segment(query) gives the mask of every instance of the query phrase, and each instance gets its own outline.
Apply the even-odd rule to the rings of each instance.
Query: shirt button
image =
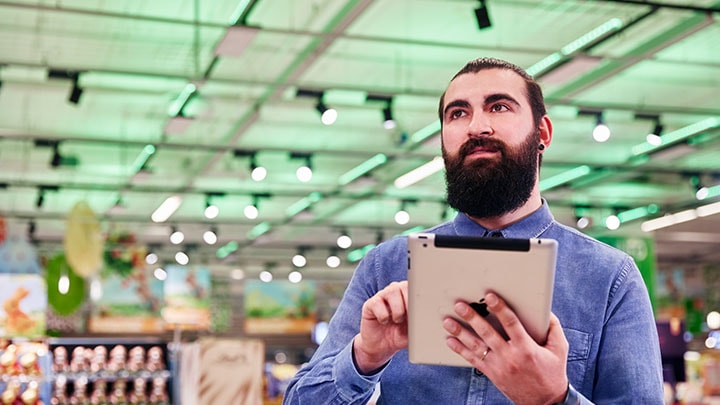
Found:
[[[477,376],[483,376],[484,374],[479,370],[475,368],[474,370],[473,368],[473,373]]]

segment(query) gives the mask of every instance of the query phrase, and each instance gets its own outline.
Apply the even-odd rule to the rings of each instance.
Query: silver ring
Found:
[[[491,349],[489,348],[487,348],[483,353],[480,359],[480,361],[483,361],[486,357],[488,353],[489,353]]]

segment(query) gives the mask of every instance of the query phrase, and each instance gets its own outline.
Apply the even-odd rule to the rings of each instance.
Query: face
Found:
[[[497,69],[490,69],[474,73],[463,74],[452,81],[445,94],[443,110],[443,127],[442,131],[443,151],[446,167],[447,197],[448,203],[455,208],[477,218],[497,217],[516,210],[528,201],[536,185],[538,168],[538,144],[549,143],[548,121],[544,118],[537,128],[534,124],[531,109],[526,97],[524,81],[512,71]]]

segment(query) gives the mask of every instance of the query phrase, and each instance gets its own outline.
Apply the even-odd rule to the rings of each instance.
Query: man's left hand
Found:
[[[443,326],[450,335],[447,339],[448,346],[484,374],[511,400],[517,404],[542,404],[562,402],[567,392],[568,386],[566,367],[569,346],[557,317],[551,313],[547,340],[544,345],[538,345],[527,332],[515,313],[495,294],[489,293],[484,297],[489,311],[495,314],[510,339],[506,341],[496,329],[465,302],[457,302],[454,308],[458,317],[470,326],[470,330],[451,317],[444,318]]]

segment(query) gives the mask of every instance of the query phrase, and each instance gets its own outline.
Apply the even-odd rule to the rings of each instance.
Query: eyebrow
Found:
[[[486,97],[484,101],[484,105],[488,105],[500,101],[506,101],[511,103],[517,106],[521,105],[515,98],[510,95],[506,93],[494,93]],[[443,111],[443,116],[452,108],[460,107],[462,108],[466,108],[470,106],[470,104],[467,100],[461,99],[457,99],[459,100],[454,100],[446,105]]]

